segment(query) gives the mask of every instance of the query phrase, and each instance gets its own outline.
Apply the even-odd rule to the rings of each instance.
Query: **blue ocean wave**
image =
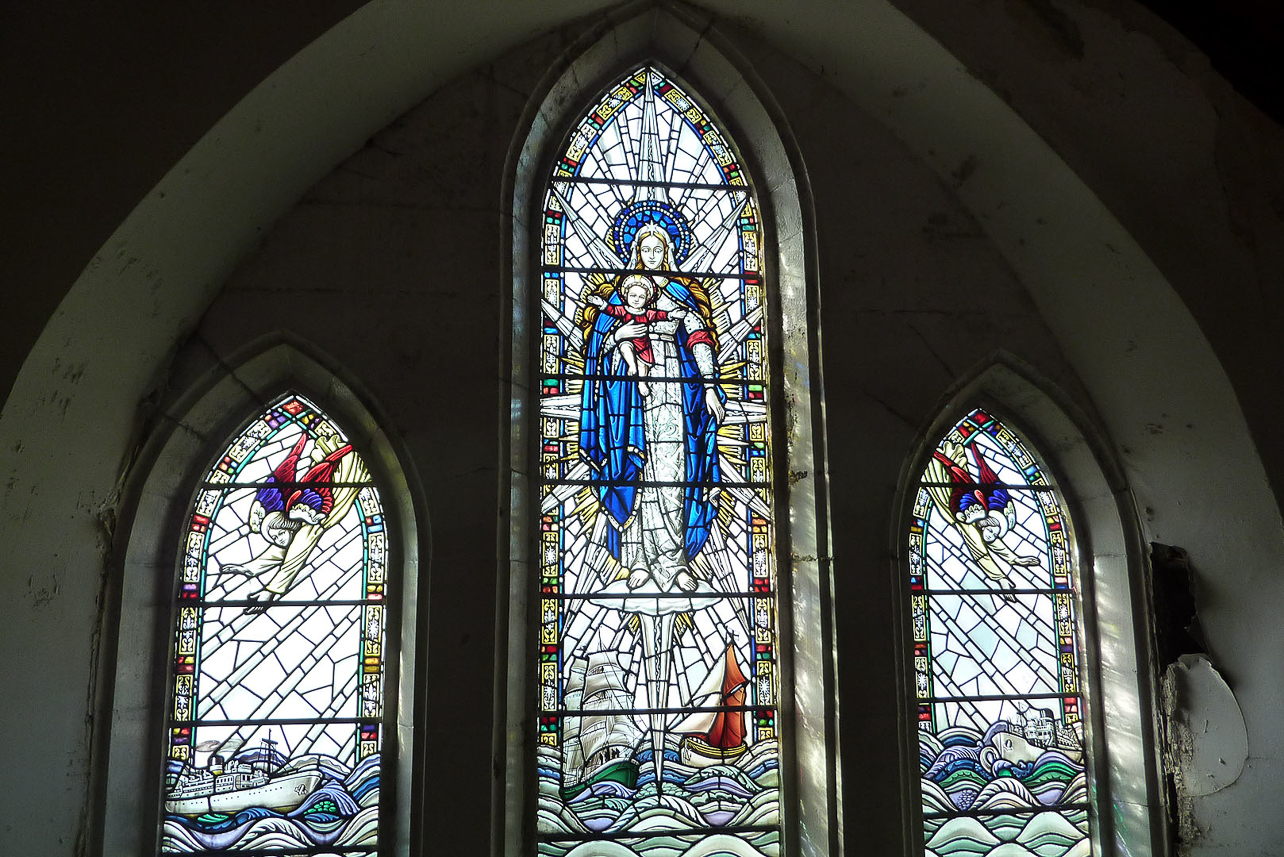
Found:
[[[999,722],[992,725],[983,733],[964,727],[954,727],[934,736],[925,733],[920,736],[920,762],[925,812],[978,810],[988,802],[1032,808],[1052,807],[1082,799],[1072,786],[1085,775],[1083,764],[1057,749],[1039,749],[1009,731],[1008,723]],[[1016,752],[1006,748],[1016,745]]]
[[[539,779],[538,828],[541,832],[576,835],[607,833],[617,836],[632,833],[671,831],[677,837],[685,830],[712,826],[773,825],[779,822],[779,797],[777,749],[774,742],[759,742],[734,763],[699,768],[683,764],[677,751],[666,750],[662,790],[657,788],[652,748],[645,748],[634,757],[640,766],[635,789],[616,782],[596,782],[567,800],[561,795],[561,752],[545,745],[537,750],[537,767]],[[673,857],[687,852],[687,845],[653,845],[647,847],[646,854]],[[753,840],[752,847],[767,855],[776,853],[768,842]],[[541,853],[554,854],[545,845],[541,845]],[[567,843],[564,850],[571,849],[574,843]]]
[[[365,844],[377,841],[380,769],[378,756],[370,756],[350,771],[323,756],[285,763],[297,766],[303,761],[316,764],[323,777],[322,785],[297,808],[288,813],[257,807],[246,808],[233,814],[217,814],[192,817],[169,814],[163,819],[162,848],[168,851],[184,852],[329,846]]]

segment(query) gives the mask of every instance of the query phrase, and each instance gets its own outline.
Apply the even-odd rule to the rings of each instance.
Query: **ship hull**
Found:
[[[636,762],[630,759],[618,759],[606,763],[574,786],[566,786],[561,789],[563,800],[571,800],[594,784],[605,782],[615,782],[631,790],[636,788],[639,772],[639,768]]]
[[[248,808],[264,808],[284,813],[297,809],[320,784],[323,776],[317,770],[281,775],[261,786],[219,793],[181,798],[165,801],[165,811],[170,814],[195,817],[207,814],[232,814]]]
[[[696,768],[703,768],[721,764],[733,764],[747,752],[747,744],[729,748],[720,748],[714,747],[697,737],[688,735],[680,743],[680,758],[683,764]]]

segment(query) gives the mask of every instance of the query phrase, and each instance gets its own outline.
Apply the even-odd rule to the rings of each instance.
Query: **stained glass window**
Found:
[[[542,208],[539,373],[537,732],[537,852],[542,855],[677,855],[700,853],[778,854],[780,849],[776,541],[762,226],[751,183],[726,133],[688,93],[657,67],[643,67],[618,80],[580,119],[552,168]]]
[[[927,855],[1037,854],[1041,857],[1080,857],[1091,853],[1084,727],[1085,710],[1079,657],[1075,555],[1071,524],[1054,484],[1020,437],[986,411],[976,410],[957,423],[935,448],[919,483],[909,538],[909,576],[924,835]]]
[[[378,848],[386,625],[387,533],[379,495],[361,458],[338,425],[302,396],[286,395],[242,430],[204,475],[186,522],[178,565],[159,848],[162,853],[371,854]]]

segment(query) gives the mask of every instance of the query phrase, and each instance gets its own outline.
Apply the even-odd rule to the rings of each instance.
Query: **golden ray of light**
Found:
[[[718,499],[717,519],[724,531],[728,531],[736,512],[735,506],[737,505],[729,493],[723,492]]]
[[[730,362],[722,364],[720,371],[720,377],[725,378],[733,378],[740,377],[732,374],[740,370],[747,365],[748,361],[742,360],[743,361]]]
[[[590,528],[598,511],[598,500],[592,493],[591,488],[585,487],[575,495],[576,505],[570,516],[579,516],[582,523],[586,528]]]

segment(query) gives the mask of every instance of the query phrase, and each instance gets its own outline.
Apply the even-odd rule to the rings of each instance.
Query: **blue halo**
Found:
[[[612,237],[615,250],[622,259],[629,260],[638,230],[652,223],[662,226],[669,234],[673,248],[675,264],[683,261],[691,251],[692,233],[685,217],[667,201],[641,200],[625,206],[617,217],[612,229]]]

